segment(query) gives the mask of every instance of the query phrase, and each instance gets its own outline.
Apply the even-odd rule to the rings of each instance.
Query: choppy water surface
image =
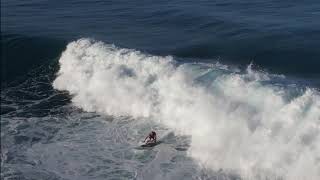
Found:
[[[320,3],[314,0],[301,2],[289,1],[276,2],[267,0],[251,1],[147,1],[136,2],[130,1],[44,1],[36,0],[25,2],[14,0],[1,2],[1,179],[218,179],[278,179],[289,180],[302,179],[315,180],[320,178],[320,73],[319,69]],[[162,143],[152,148],[141,149],[139,145],[151,129],[156,131]]]
[[[33,89],[25,83],[2,93],[1,144],[2,151],[1,178],[6,179],[127,179],[164,179],[187,178],[192,179],[198,176],[204,176],[203,173],[185,153],[188,147],[189,137],[176,137],[173,132],[161,126],[150,123],[148,119],[138,120],[126,116],[120,117],[105,116],[95,113],[87,113],[69,104],[70,98],[67,94],[54,91],[46,81],[39,82],[28,82],[33,84]],[[151,128],[156,129],[164,143],[152,149],[139,149],[138,145]],[[40,89],[45,90],[45,94],[39,94]],[[15,99],[19,99],[19,103],[14,103]],[[39,91],[35,95],[34,90]]]

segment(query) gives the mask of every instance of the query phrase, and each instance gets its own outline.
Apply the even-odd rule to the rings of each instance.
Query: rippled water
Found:
[[[50,82],[52,77],[47,72],[47,68],[40,67],[37,71],[30,73],[29,81],[13,83],[11,87],[2,91],[1,98],[1,179],[129,179],[186,179],[226,177],[230,176],[223,173],[211,174],[199,168],[193,160],[186,156],[186,152],[190,139],[184,136],[175,136],[172,130],[151,122],[147,119],[136,120],[127,116],[117,117],[85,112],[70,104],[70,96],[66,93],[53,90]],[[139,145],[150,129],[156,129],[163,143],[153,148],[140,149]]]
[[[317,0],[297,1],[274,1],[270,0],[242,1],[229,0],[225,1],[128,1],[124,0],[110,1],[64,1],[33,0],[29,1],[5,0],[1,2],[1,179],[198,179],[281,179],[285,180],[304,179],[312,180],[319,179],[320,165],[320,93],[319,49],[320,31],[320,4]],[[152,148],[142,149],[139,144],[151,130],[156,130],[162,143]]]

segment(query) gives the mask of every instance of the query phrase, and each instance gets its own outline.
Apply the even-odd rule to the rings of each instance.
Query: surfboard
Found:
[[[150,143],[141,145],[140,147],[153,147],[161,143],[161,141],[157,141],[156,143]]]
[[[162,141],[156,141],[158,142],[154,143],[143,144],[135,148],[136,149],[140,149],[138,150],[145,149],[152,148],[162,143]]]

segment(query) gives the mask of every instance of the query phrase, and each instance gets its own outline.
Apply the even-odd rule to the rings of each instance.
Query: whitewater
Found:
[[[285,76],[272,74],[254,69],[251,64],[244,70],[219,63],[181,63],[171,56],[155,56],[135,50],[117,47],[113,45],[86,38],[69,43],[59,59],[60,68],[53,83],[53,87],[58,90],[65,91],[72,95],[72,104],[86,111],[117,117],[132,117],[136,121],[145,120],[163,125],[179,136],[186,136],[190,138],[190,144],[187,153],[201,168],[225,172],[236,175],[244,179],[275,179],[298,180],[302,179],[315,180],[320,178],[320,94],[318,89],[299,86],[287,80]]]

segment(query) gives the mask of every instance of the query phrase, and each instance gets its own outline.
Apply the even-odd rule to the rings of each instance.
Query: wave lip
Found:
[[[80,107],[88,111],[94,111],[116,115],[127,115],[137,117],[143,116],[147,117],[152,115],[154,111],[154,103],[156,102],[155,85],[159,74],[170,74],[173,70],[173,65],[171,64],[172,58],[170,57],[161,58],[161,57],[148,56],[138,52],[127,49],[119,49],[112,45],[107,45],[101,42],[96,42],[86,39],[81,39],[68,45],[66,50],[60,59],[60,66],[59,74],[53,85],[55,88],[68,91],[74,95],[73,102]],[[167,67],[162,69],[161,65]]]
[[[118,116],[146,117],[156,120],[173,129],[176,133],[191,136],[191,142],[188,154],[205,167],[215,170],[222,169],[226,171],[235,172],[246,179],[263,177],[291,179],[318,179],[320,175],[320,137],[320,96],[317,90],[308,88],[302,89],[297,87],[293,89],[268,83],[273,77],[265,73],[256,72],[249,67],[245,73],[239,73],[214,65],[206,67],[200,64],[177,64],[171,56],[165,57],[148,55],[134,50],[118,48],[112,45],[87,39],[80,39],[69,44],[60,59],[60,69],[53,85],[56,89],[69,91],[73,96],[72,100],[75,105],[87,111],[91,111]]]

